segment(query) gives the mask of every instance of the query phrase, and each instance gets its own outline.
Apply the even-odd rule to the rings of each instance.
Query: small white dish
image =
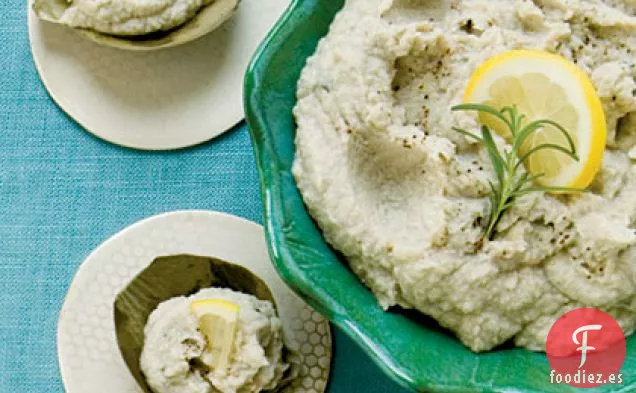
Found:
[[[221,213],[198,211],[184,211],[164,214],[147,219],[128,227],[105,242],[92,252],[79,269],[72,283],[60,314],[57,337],[59,362],[63,382],[67,393],[139,393],[140,389],[128,369],[118,348],[113,315],[115,296],[158,256],[187,254],[216,257],[245,267],[265,281],[275,298],[287,340],[297,347],[302,357],[299,378],[284,390],[285,393],[324,393],[329,376],[332,350],[331,334],[328,322],[319,314],[313,310],[282,282],[269,259],[262,227],[254,223]]]
[[[242,90],[244,73],[255,50],[279,17],[289,4],[289,0],[242,0],[235,14],[216,30],[192,42],[171,48],[150,52],[128,51],[100,45],[86,39],[72,29],[39,20],[28,4],[29,34],[34,61],[41,78],[53,100],[71,117],[89,132],[112,143],[141,150],[170,150],[196,145],[209,140],[227,131],[244,118]]]

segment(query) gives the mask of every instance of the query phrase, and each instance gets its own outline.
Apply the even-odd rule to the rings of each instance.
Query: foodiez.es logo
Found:
[[[587,388],[595,387],[607,384],[623,384],[623,376],[620,371],[626,356],[626,344],[623,332],[617,321],[608,314],[593,308],[579,308],[565,314],[556,321],[549,332],[546,344],[546,352],[551,369],[550,376],[550,383],[560,384],[565,383],[576,387]]]

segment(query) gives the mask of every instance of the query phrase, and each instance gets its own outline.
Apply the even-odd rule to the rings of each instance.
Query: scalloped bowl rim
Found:
[[[263,177],[264,175],[258,149],[254,148],[258,170],[259,180],[261,187],[261,198],[263,202],[264,230],[270,258],[280,276],[289,286],[315,309],[324,315],[330,315],[329,308],[322,300],[317,298],[309,291],[303,290],[294,277],[284,273],[285,268],[281,262],[281,251],[275,238],[275,232],[271,226],[272,205],[266,183]],[[356,321],[350,320],[341,320],[337,318],[328,318],[360,347],[384,373],[401,386],[413,390],[417,389],[416,383],[392,364],[390,360],[384,357],[374,344],[360,335],[354,327]],[[249,102],[249,93],[252,87],[252,78],[258,65],[269,45],[292,16],[297,7],[301,4],[303,0],[291,0],[290,4],[258,47],[246,70],[244,88],[244,104],[249,133],[255,146],[253,130],[254,125],[259,123],[250,112],[252,108]],[[258,124],[261,129],[262,124]]]

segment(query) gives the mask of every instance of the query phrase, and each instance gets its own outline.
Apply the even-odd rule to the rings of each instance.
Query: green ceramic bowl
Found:
[[[581,391],[566,385],[550,385],[549,380],[549,366],[545,355],[514,348],[501,349],[490,353],[474,354],[453,337],[428,319],[396,312],[384,312],[378,305],[373,295],[347,267],[346,263],[328,245],[306,210],[291,173],[294,151],[295,124],[292,116],[297,80],[308,56],[312,55],[320,38],[327,33],[330,22],[343,4],[343,0],[295,0],[257,52],[246,76],[245,87],[245,107],[261,179],[265,225],[272,260],[283,279],[300,295],[360,345],[375,362],[398,383],[415,391],[428,392],[531,392],[536,393]],[[607,385],[589,392],[636,392],[636,338],[628,339],[628,357],[622,370],[626,384],[619,386]]]

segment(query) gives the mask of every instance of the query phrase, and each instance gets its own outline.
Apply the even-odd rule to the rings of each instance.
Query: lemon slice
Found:
[[[190,308],[192,313],[197,317],[199,324],[199,328],[206,338],[208,344],[206,349],[201,358],[202,362],[214,370],[225,370],[228,365],[234,342],[239,320],[240,307],[236,304],[225,300],[215,299],[203,299],[191,303]]]
[[[585,72],[565,58],[542,51],[514,50],[493,57],[480,66],[471,78],[464,97],[464,102],[486,104],[499,109],[508,106],[516,105],[519,111],[527,117],[525,124],[535,120],[548,119],[556,122],[565,128],[573,139],[580,160],[576,161],[562,152],[551,149],[541,150],[531,155],[525,164],[528,172],[535,175],[544,174],[535,181],[542,186],[556,187],[587,188],[593,180],[601,166],[607,138],[606,122],[602,104],[591,81]],[[549,143],[569,148],[567,138],[553,126],[546,126],[533,134],[522,147],[521,154],[539,145]],[[480,121],[504,137],[509,138],[509,129],[499,120],[488,114],[480,114]]]

